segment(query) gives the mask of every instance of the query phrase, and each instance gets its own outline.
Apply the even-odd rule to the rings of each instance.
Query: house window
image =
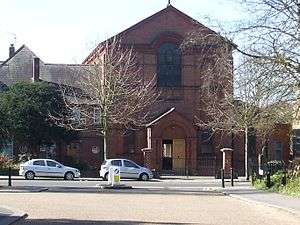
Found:
[[[277,160],[283,160],[283,146],[282,142],[276,141],[273,143],[273,145],[274,159]]]
[[[209,129],[205,130],[198,130],[197,133],[198,151],[198,153],[203,154],[208,154],[212,155],[214,153],[213,151],[212,134],[211,130],[207,130]]]
[[[158,86],[163,87],[173,87],[180,86],[181,84],[181,54],[180,50],[175,44],[169,43],[164,43],[166,44],[162,44],[158,50],[157,55],[157,82]]]
[[[86,124],[86,119],[83,117],[81,112],[80,109],[75,108],[74,110],[73,108],[72,114],[72,118],[73,122],[77,124],[78,125],[82,125]]]
[[[101,118],[100,115],[101,117],[100,110],[99,108],[94,108],[93,115],[93,121],[94,125],[99,125],[101,120]]]
[[[124,149],[129,153],[134,153],[135,151],[135,139],[136,135],[135,130],[129,129],[127,129],[124,134]]]

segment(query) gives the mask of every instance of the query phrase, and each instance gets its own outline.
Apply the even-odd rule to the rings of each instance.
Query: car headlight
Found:
[[[75,171],[75,172],[79,173],[80,172],[77,168]]]

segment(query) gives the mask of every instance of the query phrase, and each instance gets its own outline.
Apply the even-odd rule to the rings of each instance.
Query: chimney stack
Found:
[[[15,49],[14,44],[11,44],[9,48],[9,58],[10,58],[14,55],[15,51]]]
[[[33,82],[37,82],[39,81],[40,73],[40,59],[38,58],[34,58],[33,61],[33,74],[32,78]]]

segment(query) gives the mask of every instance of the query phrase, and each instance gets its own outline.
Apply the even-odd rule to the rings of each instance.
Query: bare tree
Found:
[[[293,100],[286,89],[287,85],[285,80],[281,77],[276,76],[278,72],[275,64],[269,64],[265,67],[265,58],[250,58],[248,57],[240,58],[239,64],[233,69],[232,50],[238,48],[233,43],[215,33],[204,34],[202,30],[198,30],[191,33],[185,40],[185,45],[190,46],[196,46],[200,50],[199,63],[202,75],[205,79],[200,94],[199,108],[204,116],[198,118],[198,126],[212,129],[214,131],[219,131],[224,134],[229,133],[244,133],[245,139],[245,173],[248,177],[248,138],[252,131],[264,138],[272,131],[277,124],[284,123],[291,123],[293,116],[293,107],[291,107]]]
[[[98,46],[91,62],[87,65],[83,65],[77,77],[74,81],[73,85],[61,86],[61,90],[66,104],[69,110],[68,117],[60,118],[59,122],[64,125],[76,130],[81,130],[96,131],[99,136],[103,137],[104,147],[103,154],[105,160],[108,154],[107,147],[107,143],[108,131],[114,127],[131,126],[140,126],[146,122],[148,115],[148,108],[155,103],[159,95],[155,87],[155,81],[154,77],[150,80],[144,79],[135,55],[133,49],[127,46],[123,45],[119,39],[114,38],[105,42]]]
[[[298,86],[300,81],[300,7],[300,0],[240,0],[241,9],[243,9],[249,13],[248,20],[241,22],[231,31],[227,32],[227,35],[241,43],[239,47],[237,47],[237,51],[252,58],[260,59],[261,66],[273,71],[273,75],[278,79],[278,83],[284,81],[285,86],[281,85],[283,92],[288,93],[291,97],[296,98],[294,88]]]

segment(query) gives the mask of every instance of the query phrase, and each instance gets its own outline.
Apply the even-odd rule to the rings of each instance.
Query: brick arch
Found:
[[[152,41],[151,46],[152,48],[157,49],[164,43],[172,43],[178,46],[181,44],[184,38],[180,35],[174,32],[162,32]]]
[[[164,130],[162,130],[162,134],[161,135],[162,139],[185,139],[186,137],[186,133],[183,127],[178,125],[179,124],[172,124],[164,128]]]
[[[173,126],[175,130],[177,128],[178,128],[177,135],[175,132],[174,134],[178,136],[181,136],[181,138],[185,138],[183,139],[194,137],[196,136],[196,130],[194,126],[188,121],[178,113],[176,111],[174,112],[173,112],[165,118],[161,120],[158,124],[155,125],[155,136],[158,137],[163,137],[163,132],[172,129]]]

